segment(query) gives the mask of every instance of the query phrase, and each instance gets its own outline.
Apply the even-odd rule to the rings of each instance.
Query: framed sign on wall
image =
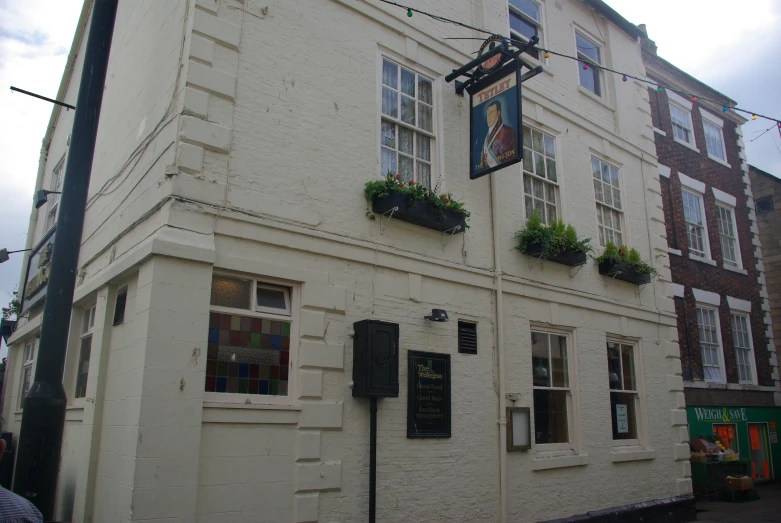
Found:
[[[408,403],[407,438],[451,438],[451,384],[450,355],[415,351],[408,351]]]

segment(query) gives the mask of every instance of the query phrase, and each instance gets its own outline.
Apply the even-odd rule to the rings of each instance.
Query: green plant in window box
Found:
[[[600,274],[609,276],[631,282],[637,284],[644,284],[649,282],[651,277],[657,274],[656,269],[642,260],[639,252],[634,248],[630,249],[623,245],[617,247],[612,241],[608,241],[605,246],[604,253],[600,256],[595,258],[595,262],[599,265]]]
[[[398,214],[394,213],[394,217],[429,228],[443,231],[451,228],[455,225],[461,225],[461,230],[469,228],[468,221],[470,213],[464,208],[464,204],[453,199],[450,193],[439,194],[418,182],[411,180],[406,183],[401,179],[401,174],[388,173],[384,179],[365,182],[364,193],[368,206],[366,214],[372,220],[376,219],[375,212],[382,212],[377,209],[383,208],[382,203],[392,200],[394,205],[402,201]]]
[[[544,226],[538,213],[535,209],[528,218],[524,229],[516,233],[515,237],[518,241],[517,249],[529,256],[538,257],[543,261],[548,260],[570,266],[576,266],[586,263],[587,255],[592,252],[593,248],[590,244],[590,238],[578,239],[577,233],[573,225],[565,225],[562,220],[553,220],[549,226]]]

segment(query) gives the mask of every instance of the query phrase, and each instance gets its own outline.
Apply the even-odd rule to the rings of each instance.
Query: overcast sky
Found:
[[[733,0],[657,0],[653,2],[633,0],[607,0],[608,4],[635,24],[646,23],[651,38],[657,42],[659,55],[738,102],[740,107],[781,119],[781,33],[778,29],[781,18],[781,0],[743,0],[737,8]],[[3,116],[0,135],[0,246],[12,250],[24,248],[41,143],[52,108],[50,104],[9,90],[11,85],[55,98],[83,0],[0,0],[0,106]],[[781,175],[781,137],[775,128],[753,142],[748,142],[772,123],[759,119],[743,126],[750,163],[776,175]],[[0,304],[7,304],[19,280],[22,256],[14,253],[10,261],[0,265]],[[429,0],[410,0],[411,4],[425,8]]]

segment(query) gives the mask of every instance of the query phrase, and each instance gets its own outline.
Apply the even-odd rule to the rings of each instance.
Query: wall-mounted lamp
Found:
[[[36,193],[35,200],[35,206],[37,210],[47,202],[47,194],[62,194],[61,192],[44,190],[40,190]]]
[[[446,310],[442,309],[432,309],[432,312],[430,316],[425,316],[424,319],[435,322],[445,322],[449,321],[449,319]]]
[[[3,248],[4,249],[0,249],[0,263],[2,263],[9,260],[9,254],[27,251],[33,250],[31,249],[25,249],[13,251],[8,251],[7,249]]]
[[[507,451],[526,451],[531,448],[530,437],[530,407],[507,407]]]

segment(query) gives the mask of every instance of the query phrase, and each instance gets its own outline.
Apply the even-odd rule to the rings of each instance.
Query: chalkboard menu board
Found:
[[[407,438],[446,438],[451,436],[451,392],[450,355],[413,351],[408,351],[408,405]]]

